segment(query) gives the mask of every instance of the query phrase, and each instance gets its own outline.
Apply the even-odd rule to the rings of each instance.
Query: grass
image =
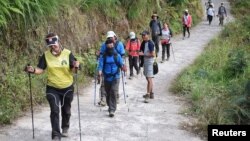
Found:
[[[238,19],[233,23],[228,24],[224,29],[220,35],[209,43],[204,52],[198,57],[194,63],[180,74],[170,89],[174,92],[183,95],[192,102],[192,106],[190,110],[194,115],[198,117],[198,121],[197,125],[201,132],[206,135],[206,128],[208,124],[250,124],[250,105],[249,101],[250,95],[249,89],[250,83],[250,48],[249,50],[250,36],[250,18],[243,15],[250,14],[250,2],[246,0],[240,1],[235,1],[231,0],[234,16]]]
[[[147,28],[153,12],[157,12],[161,18],[162,22],[166,21],[171,24],[175,33],[179,32],[181,29],[180,19],[182,15],[183,9],[189,8],[192,13],[195,24],[198,23],[201,16],[201,8],[199,0],[178,0],[182,3],[167,3],[167,1],[157,0],[69,0],[14,0],[16,1],[0,0],[0,58],[1,62],[0,73],[0,124],[9,124],[24,111],[28,110],[30,105],[29,92],[29,86],[28,75],[23,70],[25,66],[29,63],[34,66],[38,63],[39,56],[47,49],[44,46],[44,37],[48,31],[48,26],[51,26],[50,31],[58,33],[61,39],[61,43],[67,48],[71,50],[81,63],[83,68],[79,73],[79,82],[83,82],[89,76],[93,76],[96,64],[95,52],[95,48],[99,48],[101,37],[97,36],[101,33],[109,29],[113,29],[119,34],[126,34],[130,31],[125,31],[123,27],[117,26],[120,20],[127,21],[130,29],[138,33]],[[46,103],[45,95],[46,75],[32,76],[32,89],[34,105]],[[97,23],[97,26],[92,25]]]

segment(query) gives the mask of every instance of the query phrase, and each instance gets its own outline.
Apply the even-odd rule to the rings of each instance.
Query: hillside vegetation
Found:
[[[40,56],[46,49],[45,44],[43,39],[48,32],[55,32],[60,36],[60,40],[63,46],[73,51],[82,64],[84,69],[79,74],[81,81],[87,76],[92,76],[95,65],[95,59],[94,52],[100,45],[100,43],[108,30],[114,30],[122,41],[127,37],[129,32],[132,30],[138,33],[144,29],[148,29],[148,25],[153,12],[157,12],[163,22],[168,21],[176,34],[181,30],[181,16],[184,9],[188,8],[194,19],[194,24],[198,23],[202,15],[200,0],[110,0],[16,0],[12,1],[8,0],[0,0],[0,58],[1,62],[0,71],[0,124],[4,124],[9,123],[30,107],[28,75],[22,71],[29,62],[32,65],[36,65]],[[33,100],[35,105],[45,103],[45,96],[44,92],[46,83],[45,75],[37,76],[32,76],[32,86]]]
[[[236,19],[236,21],[225,26],[223,32],[208,45],[200,57],[195,61],[193,65],[189,67],[184,71],[180,75],[171,89],[176,93],[182,94],[187,97],[192,105],[189,113],[198,116],[199,120],[196,126],[199,128],[192,128],[194,129],[198,129],[197,132],[203,131],[206,134],[207,126],[209,124],[250,124],[250,55],[250,17],[248,16],[250,13],[250,0],[230,0],[233,14]]]

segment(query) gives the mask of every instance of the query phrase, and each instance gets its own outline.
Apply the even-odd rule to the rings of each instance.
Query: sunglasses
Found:
[[[58,36],[55,36],[47,38],[45,40],[47,44],[49,44],[53,43],[58,42],[59,38],[58,40]]]

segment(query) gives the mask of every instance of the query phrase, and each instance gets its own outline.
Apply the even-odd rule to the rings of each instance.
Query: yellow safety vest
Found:
[[[69,57],[71,52],[69,50],[65,49],[64,48],[59,56],[54,56],[49,50],[45,52],[45,56],[47,67],[47,85],[57,88],[62,89],[62,88],[66,88],[72,85],[73,83],[73,75],[71,70],[70,67]]]

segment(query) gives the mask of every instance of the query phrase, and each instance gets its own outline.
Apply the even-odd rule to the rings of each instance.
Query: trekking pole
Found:
[[[75,81],[76,85],[77,91],[77,96],[78,110],[78,115],[79,123],[79,127],[80,141],[81,141],[81,129],[80,116],[80,110],[79,97],[78,84],[78,78],[77,69],[79,68],[74,68],[76,69],[75,72],[76,70],[75,74],[76,72],[75,79],[76,83]]]
[[[126,103],[126,99],[125,86],[124,77],[124,73],[122,71],[122,77],[123,89],[124,99],[125,105]]]
[[[33,110],[33,99],[31,87],[31,76],[29,72],[28,71],[29,81],[30,95],[30,100],[31,108],[32,122],[33,138],[34,139],[35,138],[34,129],[34,123]],[[30,64],[27,65],[30,66]]]
[[[124,73],[124,79],[125,85],[127,81],[126,80],[126,76],[127,76],[126,72],[122,72]],[[125,65],[125,67],[127,63],[126,60],[126,56],[124,57]]]
[[[170,43],[172,50],[171,48],[173,56],[174,57],[174,61],[175,61],[175,57],[173,48],[172,43]]]
[[[94,107],[96,104],[96,97],[97,83],[97,71],[95,67],[95,77],[94,75],[95,79],[95,80],[94,84],[95,82],[94,95]]]

